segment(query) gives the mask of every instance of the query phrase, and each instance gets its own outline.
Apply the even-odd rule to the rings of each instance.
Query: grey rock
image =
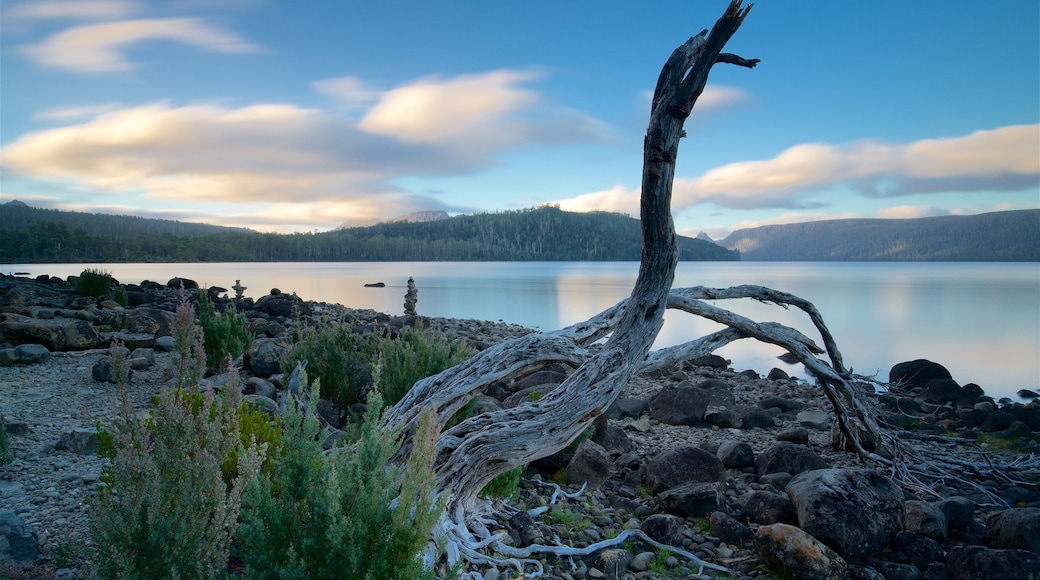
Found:
[[[610,579],[615,579],[619,580],[624,578],[634,557],[631,551],[622,548],[612,547],[599,550],[584,558],[584,562],[589,568],[599,570],[604,574],[602,577]]]
[[[243,357],[243,365],[250,369],[253,375],[262,378],[266,378],[281,371],[281,358],[286,347],[280,340],[265,338],[259,338],[247,349]]]
[[[663,389],[651,398],[649,402],[649,408],[651,417],[665,424],[697,426],[702,422],[709,403],[709,397],[707,391],[694,387],[670,387]]]
[[[845,578],[849,567],[843,558],[811,535],[795,526],[777,523],[759,528],[754,537],[755,552],[766,567],[775,573],[802,580],[829,580],[833,578]]]
[[[4,348],[0,350],[0,366],[10,366],[19,363],[19,354],[15,348]]]
[[[1005,580],[1032,580],[1040,576],[1040,555],[1024,550],[1002,550],[989,548],[982,546],[956,546],[947,553],[946,563],[950,573],[950,580],[976,580],[982,578],[989,578]]]
[[[649,403],[648,399],[632,397],[618,398],[615,403],[618,411],[618,418],[637,418],[649,411]]]
[[[718,482],[688,482],[670,488],[660,493],[656,496],[659,502],[668,512],[688,517],[705,517],[723,506],[725,484]]]
[[[796,475],[787,486],[786,490],[797,511],[799,527],[831,547],[849,562],[856,562],[878,553],[902,530],[905,514],[905,499],[899,486],[887,477],[869,469],[820,469]]]
[[[91,373],[93,380],[99,382],[116,383],[117,379],[112,359],[111,357],[101,357],[95,363],[92,368]],[[127,380],[131,379],[133,375],[133,369],[128,367],[127,369]]]
[[[606,426],[598,427],[592,441],[604,448],[610,455],[621,455],[635,449],[636,445],[628,436],[623,429],[615,426],[608,425]]]
[[[793,399],[772,395],[763,398],[758,404],[758,406],[764,409],[777,408],[782,412],[789,412],[801,409],[803,405],[801,402]]]
[[[38,537],[31,527],[22,520],[15,512],[8,510],[0,510],[0,564],[9,563],[31,563],[36,561],[40,554],[40,549]]]
[[[167,335],[158,337],[155,341],[155,347],[165,352],[172,352],[175,346],[175,342],[172,336]]]
[[[732,440],[727,440],[720,445],[716,455],[725,467],[733,469],[738,469],[746,467],[750,467],[754,465],[755,457],[753,450],[749,444],[740,441]]]
[[[948,529],[953,530],[960,530],[967,529],[973,521],[975,510],[975,502],[964,496],[953,496],[937,503],[939,509],[943,512],[947,519]]]
[[[667,514],[655,514],[646,518],[641,525],[641,530],[653,539],[659,542],[670,545],[677,545],[681,543],[684,524],[683,519],[673,515]]]
[[[896,535],[889,547],[894,552],[899,552],[906,556],[911,563],[922,570],[929,568],[935,562],[945,562],[945,554],[941,545],[931,538],[913,532],[903,531]]]
[[[911,361],[901,362],[892,367],[889,374],[889,383],[896,384],[901,384],[902,388],[909,390],[918,390],[922,388],[932,379],[952,379],[950,372],[940,364],[924,359],[918,359]]]
[[[77,454],[94,454],[101,447],[101,443],[97,436],[96,430],[83,428],[74,428],[61,436],[56,445],[55,449]]]
[[[264,379],[257,377],[250,377],[247,381],[243,391],[244,394],[254,394],[264,396],[273,399],[277,396],[277,389],[272,383]]]
[[[917,500],[907,500],[905,504],[905,512],[904,529],[927,537],[940,542],[946,539],[948,531],[948,525],[945,515],[937,505],[928,502]]]
[[[30,364],[43,363],[50,359],[51,353],[44,345],[38,344],[23,344],[18,346],[14,349],[17,354],[18,363],[23,364]]]
[[[741,421],[741,429],[767,428],[771,428],[775,426],[775,422],[772,415],[761,407],[742,405],[733,409]]]
[[[635,555],[629,565],[630,570],[637,572],[643,572],[647,570],[650,564],[657,555],[653,552],[642,552]]]
[[[913,565],[886,561],[877,561],[874,565],[877,571],[882,575],[885,580],[920,580],[922,576],[921,571]]]
[[[733,410],[726,409],[705,414],[704,421],[705,423],[723,428],[732,428],[739,429],[743,424],[741,419]]]
[[[586,482],[593,487],[597,487],[609,478],[611,457],[605,449],[591,440],[585,439],[578,447],[563,473],[568,481],[575,483]]]
[[[708,520],[713,533],[722,541],[737,546],[743,545],[751,541],[754,535],[749,526],[745,525],[730,515],[720,511],[715,511],[710,514]]]
[[[756,490],[749,494],[742,509],[742,516],[752,523],[764,525],[776,523],[783,523],[797,526],[798,520],[797,513],[794,505],[788,496],[761,490]]]
[[[983,546],[998,549],[1018,549],[1040,554],[1040,508],[1013,508],[991,515],[986,521],[986,530],[982,539]]]
[[[809,435],[807,430],[803,427],[798,426],[786,429],[777,434],[776,439],[778,441],[784,441],[797,444],[804,445],[808,444],[809,440]]]
[[[272,416],[272,418],[278,415],[278,404],[274,399],[259,395],[244,395],[244,400],[256,408]]]
[[[687,482],[720,482],[725,481],[725,469],[721,461],[714,455],[696,447],[686,446],[663,452],[648,463],[645,478],[652,492],[657,493]]]
[[[799,412],[796,416],[796,421],[804,426],[820,430],[825,430],[829,428],[832,420],[828,412],[820,410],[807,410]]]
[[[757,456],[755,463],[756,472],[760,475],[783,472],[796,475],[806,471],[828,468],[827,463],[809,447],[787,442],[776,442]]]

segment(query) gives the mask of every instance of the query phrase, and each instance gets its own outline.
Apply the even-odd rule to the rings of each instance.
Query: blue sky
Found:
[[[714,23],[727,6],[724,0],[642,2],[518,1],[391,2],[252,0],[4,0],[1,5],[0,201],[19,200],[42,207],[197,221],[280,232],[326,230],[345,224],[361,225],[419,210],[444,209],[453,214],[516,209],[556,202],[568,210],[609,210],[637,215],[642,149],[651,92],[667,55],[687,38]],[[723,237],[735,228],[843,217],[900,218],[1040,207],[1040,4],[1036,0],[916,2],[787,2],[764,0],[756,4],[726,50],[762,62],[752,70],[719,64],[690,120],[678,160],[673,209],[679,232]]]

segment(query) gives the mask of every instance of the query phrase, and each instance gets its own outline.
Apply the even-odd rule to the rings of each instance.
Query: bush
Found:
[[[10,448],[10,443],[8,434],[4,425],[0,424],[0,466],[13,462],[13,454]]]
[[[123,307],[127,307],[129,303],[129,298],[125,286],[119,286],[113,293],[112,299],[118,304]]]
[[[367,399],[368,407],[357,443],[351,448],[327,458],[322,451],[320,425],[312,406],[304,406],[292,397],[283,415],[283,455],[275,460],[274,475],[254,481],[246,492],[237,538],[248,578],[366,578],[374,580],[396,578],[433,578],[433,570],[425,568],[420,557],[443,506],[432,501],[434,480],[432,465],[436,432],[431,414],[424,415],[411,456],[403,471],[389,463],[397,449],[396,438],[383,436],[380,429],[382,402],[374,390]],[[318,401],[318,381],[314,382],[309,401]]]
[[[107,485],[91,504],[90,532],[99,549],[97,563],[103,578],[212,578],[225,575],[231,541],[236,528],[242,492],[259,471],[264,449],[241,445],[238,411],[242,402],[240,390],[230,387],[223,396],[198,392],[201,345],[181,342],[177,345],[181,370],[189,374],[177,382],[190,388],[161,388],[150,417],[138,418],[126,392],[126,361],[120,344],[112,348],[120,399],[119,417],[113,432],[108,433],[110,462],[102,477]],[[221,465],[233,452],[237,454],[236,478],[228,485],[222,475]],[[192,321],[179,307],[175,336],[200,338],[198,333],[182,327]]]
[[[198,301],[199,305],[198,316],[198,322],[203,332],[207,369],[219,369],[227,357],[233,359],[240,356],[252,344],[254,336],[246,329],[246,321],[245,316],[236,312],[233,305],[229,305],[228,309],[220,313],[216,313],[205,289],[200,289]]]
[[[524,466],[519,466],[497,476],[493,479],[481,490],[481,494],[485,497],[489,497],[505,499],[512,497],[516,494],[524,468]]]
[[[424,329],[420,328],[404,328],[396,339],[386,335],[371,339],[366,350],[371,361],[381,361],[382,374],[380,384],[381,395],[388,406],[392,406],[401,400],[418,380],[437,374],[470,358],[474,352],[467,345],[443,333]]]
[[[80,276],[76,279],[75,284],[77,293],[83,296],[99,297],[105,295],[110,289],[112,282],[112,277],[107,271],[90,268],[81,272]]]
[[[327,389],[326,398],[343,408],[365,400],[365,390],[370,380],[370,373],[367,365],[358,351],[358,340],[349,326],[324,322],[317,326],[301,330],[295,335],[292,347],[286,350],[281,363],[283,371],[287,377],[301,360],[308,360],[307,373]]]

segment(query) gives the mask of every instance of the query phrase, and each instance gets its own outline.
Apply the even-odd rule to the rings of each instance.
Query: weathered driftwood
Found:
[[[462,364],[416,383],[408,394],[385,415],[387,431],[405,434],[401,454],[408,453],[408,439],[424,410],[434,410],[440,428],[471,399],[495,382],[522,376],[551,363],[563,363],[576,369],[559,387],[540,399],[509,409],[480,414],[442,432],[438,440],[435,463],[436,493],[447,501],[436,535],[451,564],[461,561],[514,565],[530,578],[543,573],[537,555],[580,556],[623,541],[632,534],[653,545],[657,543],[635,531],[587,548],[541,545],[513,548],[489,531],[487,516],[497,510],[508,512],[516,508],[482,499],[477,494],[495,476],[563,449],[612,404],[635,371],[668,368],[692,356],[708,354],[733,341],[749,338],[782,346],[813,374],[833,407],[846,447],[891,468],[894,475],[913,485],[919,478],[957,478],[956,468],[981,470],[979,462],[958,466],[903,444],[879,423],[878,413],[861,386],[874,384],[873,379],[857,376],[845,367],[840,351],[815,306],[800,297],[757,286],[671,289],[678,257],[670,210],[671,192],[679,141],[684,135],[683,126],[716,63],[753,67],[758,61],[720,52],[751,9],[734,0],[710,32],[704,31],[675,50],[663,68],[656,87],[644,149],[641,206],[643,256],[631,297],[585,321],[557,331],[530,334],[484,350]],[[705,302],[743,298],[804,310],[820,335],[822,348],[799,331],[781,324],[756,322]],[[661,328],[666,307],[677,309],[724,324],[727,328],[682,345],[649,353]],[[724,569],[673,547],[668,547],[703,568]]]

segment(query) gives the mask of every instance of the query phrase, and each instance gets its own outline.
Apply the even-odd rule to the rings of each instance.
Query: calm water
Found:
[[[893,363],[924,357],[945,365],[960,383],[976,382],[994,397],[1011,396],[1019,389],[1040,387],[1040,263],[862,263],[690,262],[679,264],[674,287],[757,284],[792,293],[816,303],[837,340],[847,364],[861,374],[877,374],[885,380]],[[60,264],[0,266],[4,273],[23,272],[68,277],[88,267],[103,268],[123,283],[137,283],[146,279],[164,283],[173,276],[188,277],[203,285],[229,288],[240,279],[248,296],[259,298],[274,288],[297,293],[301,298],[401,314],[407,277],[413,276],[419,289],[417,310],[423,315],[507,321],[549,331],[585,319],[628,296],[637,273],[638,263],[536,262],[475,263],[469,262],[405,263]],[[751,368],[763,373],[775,366],[804,377],[801,366],[786,365],[775,359],[781,349],[744,340],[719,350],[738,370]],[[759,321],[769,320],[795,326],[811,337],[819,338],[803,314],[747,301],[721,301],[717,304]],[[677,344],[716,330],[719,326],[684,313],[669,312],[657,347]],[[363,288],[369,282],[385,282],[386,288]]]

